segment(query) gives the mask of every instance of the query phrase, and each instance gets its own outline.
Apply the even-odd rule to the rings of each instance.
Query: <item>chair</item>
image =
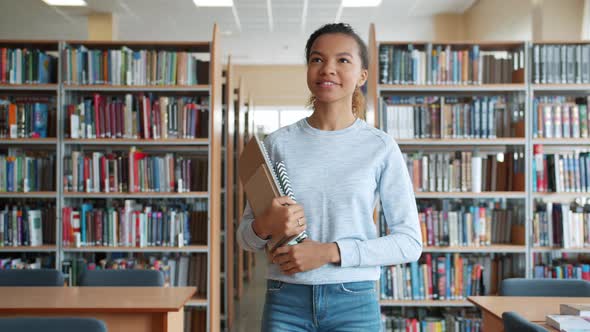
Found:
[[[21,317],[17,318],[0,318],[0,331],[38,332],[76,332],[80,331],[89,332],[107,332],[106,324],[102,321],[94,318],[62,318]]]
[[[590,297],[590,282],[584,280],[574,279],[535,279],[513,278],[503,280],[501,284],[500,291],[500,296],[534,296],[557,297]]]
[[[38,286],[36,287],[45,286],[53,286],[64,287],[64,279],[62,274],[60,271],[52,269],[29,269],[27,270],[0,270],[0,287],[11,287]]]
[[[159,287],[164,286],[164,277],[162,271],[150,270],[130,269],[132,270],[87,270],[82,273],[79,285],[82,286],[112,286],[131,287],[135,286],[139,287],[146,286],[150,286]]]
[[[548,330],[540,326],[525,319],[521,316],[515,312],[504,312],[502,315],[503,323],[505,332],[548,332]]]

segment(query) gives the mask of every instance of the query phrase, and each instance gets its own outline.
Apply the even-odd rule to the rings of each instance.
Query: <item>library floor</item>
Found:
[[[232,332],[256,332],[260,331],[260,321],[261,321],[266,289],[266,284],[265,277],[267,268],[264,263],[266,258],[264,253],[257,253],[255,258],[256,262],[251,281],[244,284],[244,293],[242,299],[237,303],[236,310],[236,318]]]

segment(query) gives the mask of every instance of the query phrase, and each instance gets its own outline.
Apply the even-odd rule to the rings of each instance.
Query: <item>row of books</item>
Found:
[[[533,105],[533,138],[589,138],[590,118],[587,107],[588,98],[581,98],[554,96],[544,96],[535,98]]]
[[[573,45],[556,44],[552,45],[533,45],[533,82],[536,84],[586,84],[590,82],[590,45]]]
[[[48,84],[57,82],[57,57],[49,52],[37,49],[19,48],[10,48],[2,47],[0,50],[0,84]]]
[[[524,153],[519,148],[517,152],[477,155],[469,151],[458,151],[450,153],[425,153],[403,154],[415,192],[470,192],[493,191],[524,191],[524,170],[525,166]]]
[[[209,62],[201,59],[199,53],[156,50],[133,50],[128,47],[124,46],[119,49],[104,50],[100,49],[89,49],[83,46],[67,46],[64,51],[65,83],[70,84],[78,84],[89,85],[100,84],[123,85],[192,85],[209,83]]]
[[[208,121],[209,109],[208,98],[176,97],[157,96],[153,94],[127,94],[122,97],[96,94],[92,97],[80,96],[77,102],[66,105],[67,119],[65,136],[74,139],[83,138],[107,138],[146,139],[191,138],[208,137]]]
[[[588,266],[590,266],[590,256],[586,253],[569,253],[552,251],[550,252],[534,252],[532,255],[533,273],[533,277],[538,278],[565,279],[583,279],[588,280],[589,274]]]
[[[501,95],[492,97],[470,97],[466,98],[450,97],[389,97],[383,98],[383,129],[395,138],[407,139],[418,138],[485,138],[508,137],[513,136],[513,122],[519,120],[519,110],[524,107],[522,103],[511,102]]]
[[[575,248],[590,247],[590,201],[581,204],[574,202],[570,204],[558,203],[554,203],[538,201],[536,204],[532,222],[533,228],[533,246],[545,246],[567,248]]]
[[[538,192],[590,192],[590,151],[583,152],[579,151],[574,151],[567,153],[545,153],[542,145],[535,144],[533,148],[534,156],[532,164],[533,186],[533,191]]]
[[[139,255],[135,257],[117,257],[121,255],[113,254],[111,257],[99,258],[95,256],[87,257],[73,257],[65,259],[62,264],[62,271],[67,277],[69,286],[77,286],[79,282],[80,277],[85,270],[129,269],[143,269],[158,270],[164,273],[166,287],[180,287],[193,286],[197,287],[197,295],[206,296],[207,292],[207,256],[204,254],[199,254],[187,255],[183,254],[163,255]]]
[[[536,265],[533,271],[533,277],[536,278],[563,279],[581,279],[585,280],[590,281],[590,264],[565,264],[560,266],[556,266]]]
[[[83,203],[79,208],[69,206],[62,208],[63,234],[63,246],[68,247],[103,246],[114,247],[136,247],[140,248],[157,246],[174,247],[180,247],[191,244],[207,244],[207,221],[208,215],[204,202],[197,202],[190,206],[179,202],[157,205],[148,204],[144,205],[132,200],[126,200],[121,203],[110,204],[106,207],[98,206],[90,202]]]
[[[458,300],[465,299],[469,296],[486,295],[493,294],[497,291],[499,282],[503,279],[515,275],[524,275],[525,266],[524,257],[498,256],[492,258],[490,255],[486,256],[453,254],[448,253],[437,255],[427,253],[422,255],[419,261],[401,265],[383,267],[381,274],[380,293],[382,299],[403,300]],[[513,270],[516,266],[518,271]]]
[[[181,192],[206,191],[208,180],[208,161],[202,157],[194,156],[180,156],[174,153],[159,154],[142,152],[133,147],[127,152],[121,152],[113,153],[72,151],[71,156],[64,158],[64,188],[66,192],[102,192],[106,193],[125,192]]]
[[[379,79],[381,84],[477,84],[512,83],[516,81],[513,76],[516,71],[524,71],[524,50],[504,51],[481,51],[479,45],[474,45],[468,48],[463,47],[457,48],[447,45],[435,45],[428,43],[424,45],[380,45],[379,50]]]
[[[41,204],[31,205],[12,205],[14,206],[5,205],[4,209],[0,211],[0,247],[8,247],[29,246],[33,247],[40,246],[44,244],[55,244],[56,229],[55,226],[56,221],[55,204],[49,204],[45,205]]]
[[[419,215],[423,244],[429,246],[488,246],[492,244],[506,244],[512,243],[511,234],[512,225],[516,225],[522,223],[524,219],[520,214],[517,206],[503,207],[490,201],[485,204],[474,205],[458,204],[447,209],[438,210],[436,206],[429,205],[419,203]],[[520,221],[514,219],[522,217]]]
[[[55,137],[55,124],[56,119],[55,102],[52,98],[42,97],[17,97],[19,98],[5,99],[0,99],[0,138],[38,138]]]
[[[55,255],[46,255],[40,256],[37,254],[21,254],[20,257],[0,257],[0,270],[17,269],[55,269]]]
[[[56,162],[54,152],[27,152],[27,155],[17,152],[6,155],[0,155],[0,192],[22,192],[51,191],[55,191],[55,172]]]
[[[463,317],[459,315],[446,314],[444,317],[432,316],[423,317],[422,319],[400,315],[391,316],[382,314],[382,330],[386,332],[427,332],[434,331],[457,332],[478,332],[482,331],[482,322],[481,318],[475,317]]]

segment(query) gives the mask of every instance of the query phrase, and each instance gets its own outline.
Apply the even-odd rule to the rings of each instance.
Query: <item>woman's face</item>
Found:
[[[315,40],[310,50],[309,61],[307,68],[307,83],[311,92],[316,98],[316,102],[325,103],[341,103],[351,105],[352,97],[355,88],[363,85],[367,78],[367,70],[362,68],[362,61],[360,55],[359,48],[354,38],[342,33],[330,33],[322,35]]]

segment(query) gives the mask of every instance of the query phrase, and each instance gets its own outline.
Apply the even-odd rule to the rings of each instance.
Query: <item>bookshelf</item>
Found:
[[[223,307],[221,319],[225,321],[224,328],[230,330],[233,328],[235,305],[234,299],[235,285],[234,287],[235,264],[234,260],[236,247],[235,238],[235,227],[236,216],[234,203],[235,199],[234,186],[236,179],[234,176],[235,172],[234,165],[235,165],[234,140],[236,134],[235,121],[235,90],[233,84],[233,70],[231,56],[229,56],[224,71],[225,82],[223,87],[224,97],[223,127],[224,143],[222,151],[224,168],[224,186],[222,191],[224,224],[222,240],[223,240],[223,250],[224,254],[223,261],[224,271],[222,272],[223,292]]]
[[[245,126],[244,131],[244,142],[245,144],[251,140],[255,134],[254,127],[254,119],[253,115],[254,109],[254,102],[252,96],[250,95],[245,105],[244,122]],[[246,251],[244,254],[244,280],[249,283],[252,279],[255,262],[255,257],[254,252]]]
[[[36,246],[1,247],[2,257],[16,254],[49,253],[55,268],[71,271],[72,263],[81,259],[110,258],[157,257],[158,265],[162,256],[199,263],[199,276],[196,280],[201,292],[187,304],[188,308],[196,307],[207,331],[219,331],[220,308],[221,184],[221,98],[221,71],[218,27],[214,25],[211,40],[202,42],[102,41],[36,41],[0,40],[0,52],[4,48],[39,49],[55,58],[54,80],[46,84],[23,84],[5,83],[0,76],[0,100],[12,98],[44,98],[51,101],[47,138],[25,137],[0,139],[2,153],[17,151],[55,154],[55,173],[51,178],[53,190],[30,192],[0,192],[0,199],[8,204],[50,202],[55,206],[54,242]],[[122,203],[129,200],[140,206],[162,207],[160,218],[177,208],[188,207],[183,215],[179,209],[173,229],[180,230],[184,222],[199,223],[200,230],[186,229],[187,234],[194,230],[200,236],[181,246],[182,237],[166,239],[160,234],[163,242],[125,246],[113,239],[116,233],[102,233],[96,230],[87,235],[97,237],[107,234],[111,245],[97,246],[91,243],[79,247],[64,243],[71,235],[65,227],[67,215],[62,215],[63,207],[80,208],[83,203],[93,203],[93,212],[111,207],[123,207]],[[153,164],[137,162],[153,172],[150,180],[141,173],[136,190],[126,188],[121,180],[125,164],[94,167],[87,164],[88,169],[104,171],[89,178],[90,171],[81,172],[78,180],[85,180],[79,192],[66,185],[73,184],[68,163],[73,153],[92,156],[93,152],[99,152],[104,156],[114,154],[123,157],[134,151],[146,152]],[[139,104],[127,104],[119,110],[117,101],[132,100],[138,96],[156,97],[171,103],[145,115],[152,137],[146,137],[147,127],[123,117],[122,109],[140,111]],[[79,116],[80,101],[97,96],[105,97],[104,104],[88,104],[104,107],[92,115],[105,122],[83,122],[84,127],[72,124],[73,114]],[[187,173],[178,173],[184,185],[157,183],[156,176],[175,173],[175,168],[155,168],[158,163],[166,167],[176,164]],[[78,138],[72,137],[74,128],[92,128],[98,135],[98,124],[112,131],[97,139],[78,132]],[[178,117],[181,113],[196,124],[192,127],[175,128],[172,122],[157,122],[172,116]],[[135,53],[144,57],[140,60],[123,63],[119,60]],[[128,128],[138,128],[134,138],[126,135]],[[146,228],[136,234],[139,238],[149,233],[145,219]],[[102,219],[103,225],[115,225],[113,219]],[[151,108],[154,99],[141,99]],[[89,184],[96,179],[109,179],[103,183]],[[173,154],[166,161],[174,164],[163,164],[166,153]],[[118,176],[103,172],[120,170]],[[184,104],[184,100],[196,101],[200,104]],[[79,57],[72,57],[73,49],[80,52]],[[29,79],[38,74],[26,72]],[[175,64],[180,69],[169,70]],[[90,77],[100,78],[91,82]],[[108,62],[112,67],[102,66]],[[152,233],[154,240],[158,233]]]
[[[60,43],[56,40],[0,40],[0,68],[7,68],[0,71],[0,108],[1,118],[0,149],[2,157],[2,187],[0,194],[0,209],[4,210],[2,216],[18,222],[18,231],[9,226],[9,231],[18,232],[18,240],[10,239],[3,229],[0,240],[0,257],[9,259],[8,264],[15,264],[21,259],[27,264],[37,257],[41,257],[41,265],[36,267],[59,268],[58,228],[56,224],[55,215],[58,210],[58,176],[55,160],[59,148],[55,124],[59,122],[59,115],[56,111],[60,101],[58,60]],[[43,156],[52,156],[52,164],[38,164],[47,167],[47,171],[40,173],[34,171],[34,164],[26,163],[26,156],[35,158],[35,164]],[[29,224],[29,219],[34,222],[33,212],[26,212],[25,207],[41,212],[40,228],[31,229],[33,224]],[[23,156],[27,169],[36,174],[18,174],[24,170],[23,158],[8,162],[7,156]],[[34,180],[45,175],[45,188],[40,190]],[[12,189],[7,187],[8,174],[15,175]],[[41,243],[33,243],[33,237],[39,233],[43,236]],[[40,123],[28,121],[30,116],[39,116]],[[13,167],[11,171],[6,170],[9,164]],[[7,59],[18,59],[16,63]],[[24,179],[28,184],[23,183]]]
[[[235,115],[235,140],[234,138],[236,152],[234,161],[235,169],[234,173],[236,186],[236,224],[235,229],[237,229],[241,220],[241,216],[245,207],[246,201],[244,188],[238,176],[239,162],[239,158],[244,148],[246,141],[245,134],[246,126],[245,122],[246,118],[246,103],[245,84],[244,79],[240,78],[239,82],[239,86],[236,91],[235,107],[234,111]],[[244,288],[244,257],[247,253],[238,246],[236,246],[236,254],[237,262],[235,275],[236,277],[236,299],[240,300],[243,294]]]
[[[421,176],[414,182],[415,193],[419,209],[434,209],[433,214],[444,216],[439,211],[448,203],[451,207],[464,205],[467,213],[470,206],[486,206],[486,218],[497,210],[498,204],[509,208],[503,211],[521,211],[520,214],[510,214],[522,237],[512,243],[494,242],[494,236],[512,233],[510,229],[485,231],[492,240],[484,245],[467,245],[460,240],[459,245],[430,245],[426,241],[418,268],[426,266],[426,256],[432,259],[433,275],[436,271],[437,258],[450,261],[451,267],[458,258],[464,263],[486,265],[484,269],[501,265],[505,257],[520,257],[520,258],[505,258],[511,262],[518,261],[524,263],[521,276],[531,277],[531,247],[526,234],[529,234],[532,212],[529,169],[532,149],[529,128],[525,125],[530,115],[530,89],[528,84],[529,49],[527,42],[378,41],[374,25],[369,28],[369,79],[367,83],[367,122],[391,133],[406,157],[411,177]],[[429,183],[423,172],[432,172],[431,164],[438,165],[438,155],[448,154],[449,172],[464,172],[463,161],[476,154],[494,165],[500,165],[509,159],[499,158],[516,153],[516,156],[508,162],[523,169],[517,174],[507,173],[495,178],[496,185],[485,179],[485,172],[480,181],[487,184],[475,192],[465,185],[464,179],[446,177],[442,184]],[[389,300],[392,293],[380,299],[381,308],[403,307],[427,308],[469,308],[473,306],[465,300]],[[489,119],[484,127],[470,127],[466,116],[476,113],[468,107],[479,107],[482,113],[484,105],[493,105],[494,114],[479,120]],[[519,59],[509,67],[506,60],[488,59],[480,64],[481,70],[475,67],[469,54],[492,55],[492,52],[504,52],[506,59],[514,57]],[[406,133],[393,131],[403,128],[390,126],[400,121],[412,131]],[[388,289],[397,287],[382,280],[378,290]],[[436,71],[424,70],[433,61],[439,66]],[[447,168],[435,168],[436,174],[456,174],[447,172]],[[434,60],[425,55],[432,51],[440,57]],[[499,128],[507,123],[511,125],[508,131]],[[404,299],[403,289],[395,289]],[[503,183],[504,176],[511,178],[508,183]],[[408,116],[392,112],[410,112]],[[387,273],[410,273],[391,270]],[[442,219],[433,219],[433,226]],[[416,299],[413,289],[409,296]],[[501,114],[497,107],[505,107]],[[490,204],[495,204],[490,213]],[[430,117],[438,113],[438,118]],[[507,114],[517,110],[515,114]]]
[[[567,277],[568,268],[581,269],[583,264],[588,265],[589,240],[583,238],[587,231],[588,209],[580,210],[590,203],[589,187],[583,184],[588,177],[589,163],[584,167],[584,155],[590,151],[590,142],[587,131],[588,125],[588,97],[590,93],[590,73],[587,69],[590,41],[585,40],[573,41],[555,41],[531,42],[530,106],[533,119],[530,126],[533,163],[531,171],[531,207],[533,211],[531,223],[531,265],[533,277],[541,277],[550,273]],[[541,160],[546,163],[548,167],[538,167]],[[568,210],[570,216],[566,216],[564,210]]]

